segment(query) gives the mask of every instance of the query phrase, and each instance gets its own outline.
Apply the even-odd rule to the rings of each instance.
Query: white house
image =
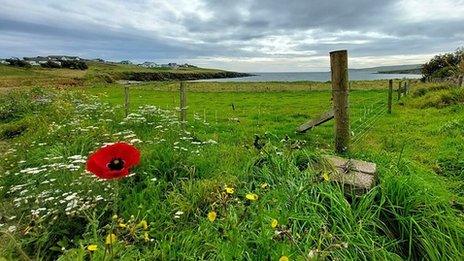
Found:
[[[28,63],[32,66],[39,66],[40,65],[39,62],[31,60],[29,61],[25,61]]]
[[[153,62],[145,62],[141,64],[138,65],[142,67],[151,68],[159,67],[161,66]]]

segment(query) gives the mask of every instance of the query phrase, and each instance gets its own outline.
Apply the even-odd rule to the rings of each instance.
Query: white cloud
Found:
[[[86,57],[99,56],[106,59],[119,59],[188,62],[204,66],[243,71],[305,71],[326,70],[328,65],[328,52],[337,49],[348,49],[350,53],[350,67],[366,67],[387,64],[422,63],[438,52],[451,51],[464,41],[464,0],[393,0],[373,2],[369,0],[356,0],[342,8],[337,8],[346,0],[334,0],[323,3],[313,0],[294,0],[283,3],[277,0],[169,0],[138,0],[134,1],[112,0],[79,0],[71,1],[49,0],[44,1],[26,0],[2,0],[0,11],[0,56],[16,56],[54,54],[60,53],[81,55]]]
[[[396,8],[401,20],[409,22],[423,22],[441,20],[445,21],[454,20],[463,20],[464,10],[464,0],[401,0],[396,6]]]

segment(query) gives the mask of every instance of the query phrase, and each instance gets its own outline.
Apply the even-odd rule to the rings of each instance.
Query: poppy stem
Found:
[[[119,202],[120,189],[120,181],[118,180],[114,180],[114,182],[112,182],[114,190],[113,199],[113,206],[112,204],[113,213],[118,213],[118,211],[117,207]]]

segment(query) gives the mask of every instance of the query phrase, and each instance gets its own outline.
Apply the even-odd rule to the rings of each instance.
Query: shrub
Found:
[[[17,58],[12,58],[10,59],[6,59],[6,62],[8,62],[10,66],[23,67],[31,67],[31,65],[25,61],[23,60],[21,60]]]
[[[81,61],[63,60],[60,60],[56,61],[48,61],[45,63],[40,65],[45,68],[66,68],[71,69],[84,70],[88,69],[88,65],[85,62]]]
[[[61,64],[61,67],[64,68],[75,69],[84,70],[88,69],[88,65],[84,62],[82,61],[64,60],[60,60]]]
[[[453,67],[449,66],[442,68],[435,72],[434,72],[433,76],[437,78],[446,78],[451,76],[455,74],[454,73]]]
[[[45,63],[41,64],[42,67],[47,68],[61,68],[61,64],[57,62],[53,61],[48,61]]]
[[[421,70],[424,77],[431,77],[442,78],[450,76],[458,72],[458,66],[464,58],[464,48],[459,48],[453,53],[447,53],[436,56],[422,66]]]

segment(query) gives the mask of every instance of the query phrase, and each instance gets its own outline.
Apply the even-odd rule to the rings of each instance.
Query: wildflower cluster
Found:
[[[73,94],[55,92],[46,103],[47,109],[35,111],[36,124],[32,127],[36,130],[7,144],[1,166],[6,172],[0,174],[0,193],[5,203],[1,209],[0,227],[6,228],[12,233],[22,232],[25,236],[32,234],[39,235],[58,222],[66,228],[66,222],[86,221],[91,213],[103,213],[113,207],[114,200],[122,196],[118,192],[123,184],[103,180],[89,173],[86,169],[88,162],[98,163],[98,169],[111,166],[111,171],[125,170],[122,176],[136,175],[131,168],[138,163],[138,159],[126,166],[120,165],[127,162],[127,158],[121,158],[122,162],[116,162],[112,153],[105,156],[111,158],[109,163],[99,160],[95,161],[92,155],[103,148],[110,147],[119,142],[134,145],[142,150],[155,151],[159,148],[167,149],[184,157],[200,155],[203,150],[217,142],[209,139],[201,140],[188,130],[181,130],[175,113],[161,109],[155,106],[141,106],[125,118],[121,118],[118,107],[101,102],[94,96]],[[108,234],[114,234],[119,241],[129,242],[150,241],[148,223],[143,220],[130,219],[125,221],[119,218],[114,226],[108,229]],[[140,172],[147,176],[153,176],[149,180],[156,182],[156,177],[145,169]],[[88,246],[88,251],[97,251],[98,244]],[[178,212],[175,216],[179,217],[184,213]],[[93,172],[96,168],[87,168]]]
[[[123,242],[127,244],[137,242],[150,242],[154,241],[149,235],[149,223],[144,219],[140,219],[134,216],[132,216],[126,220],[124,218],[114,215],[112,218],[112,222],[107,226],[108,232],[105,242],[106,245],[114,244],[116,242]]]

